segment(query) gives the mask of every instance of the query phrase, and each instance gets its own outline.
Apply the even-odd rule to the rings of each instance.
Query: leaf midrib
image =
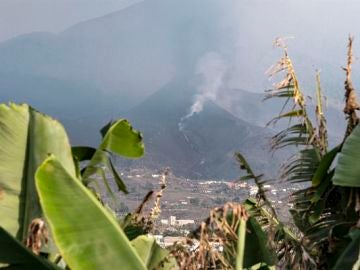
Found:
[[[33,150],[33,146],[32,139],[34,136],[34,129],[33,124],[35,123],[34,118],[34,113],[37,113],[32,111],[31,107],[28,106],[27,109],[29,118],[28,119],[28,123],[26,143],[26,148],[25,152],[23,173],[22,182],[22,188],[20,200],[23,196],[23,201],[21,206],[19,210],[20,213],[19,218],[19,222],[20,224],[18,233],[16,237],[22,241],[27,238],[27,228],[30,223],[30,196],[37,196],[37,193],[32,193],[31,185],[35,186],[35,179],[34,177],[35,171],[32,170],[31,157],[31,153]],[[33,181],[29,180],[33,178]]]

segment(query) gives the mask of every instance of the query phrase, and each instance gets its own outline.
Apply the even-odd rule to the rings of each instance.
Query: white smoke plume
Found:
[[[194,97],[194,101],[190,109],[188,114],[182,117],[178,125],[180,131],[183,131],[185,123],[185,121],[191,117],[196,113],[200,113],[203,109],[204,105],[207,100],[216,100],[219,91],[223,85],[224,77],[228,69],[226,62],[220,54],[215,52],[209,52],[202,57],[199,61],[197,67],[196,74],[201,77],[201,83],[197,89],[197,93]]]

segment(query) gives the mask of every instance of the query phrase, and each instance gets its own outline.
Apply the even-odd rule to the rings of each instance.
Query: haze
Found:
[[[79,22],[107,14],[121,9],[141,0],[0,0],[0,41],[2,41],[16,36],[22,34],[36,31],[57,32],[62,31],[68,27]]]

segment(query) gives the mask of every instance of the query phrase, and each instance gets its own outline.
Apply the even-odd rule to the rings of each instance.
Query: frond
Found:
[[[347,129],[345,136],[345,138],[351,133],[355,126],[359,123],[359,119],[355,111],[360,109],[360,106],[357,100],[356,93],[352,83],[351,77],[353,58],[353,39],[350,35],[348,45],[347,64],[346,68],[343,68],[346,73],[346,78],[344,83],[345,87],[345,103],[344,112],[348,120],[348,124]]]
[[[292,183],[303,183],[311,181],[318,166],[320,161],[320,157],[317,149],[313,148],[309,148],[302,150],[291,158],[289,160],[282,168],[282,173],[281,178],[282,178]]]
[[[283,78],[279,83],[275,84],[273,89],[267,91],[265,98],[265,100],[273,98],[284,98],[285,100],[284,105],[279,115],[270,121],[269,123],[276,124],[279,120],[286,119],[290,122],[295,121],[296,123],[285,130],[280,132],[274,136],[272,144],[273,149],[278,149],[286,146],[293,145],[314,144],[311,142],[314,135],[314,130],[313,125],[307,113],[304,94],[300,88],[296,73],[286,47],[282,43],[276,42],[280,44],[284,51],[284,55],[273,68],[269,70],[269,75],[272,76],[279,74],[284,74]],[[289,103],[291,103],[289,111],[284,112],[284,111]]]
[[[317,101],[316,112],[316,116],[318,131],[317,138],[318,136],[318,143],[319,149],[322,155],[325,155],[327,151],[328,144],[327,125],[323,110],[322,93],[320,78],[320,75],[318,71],[316,77],[317,84],[316,91]]]
[[[277,218],[276,212],[274,208],[272,207],[271,202],[267,199],[266,192],[264,188],[264,182],[268,182],[267,181],[263,181],[262,178],[263,175],[255,175],[255,174],[245,158],[241,153],[237,152],[235,155],[236,160],[239,162],[241,170],[245,170],[247,174],[239,179],[243,181],[246,180],[254,180],[254,181],[258,188],[257,197],[260,202],[261,200],[263,204],[265,204],[272,213],[273,216]]]
[[[299,232],[295,232],[289,227],[285,225],[276,217],[263,205],[261,203],[251,199],[247,199],[244,203],[250,215],[255,218],[267,233],[268,237],[269,246],[276,251],[278,262],[278,266],[281,270],[285,265],[289,269],[315,269],[316,265],[315,261],[310,254],[307,249],[304,242],[302,241],[302,237]]]
[[[240,179],[253,179],[258,187],[258,193],[257,200],[251,199],[247,199],[244,204],[250,216],[256,219],[258,223],[267,234],[269,247],[276,251],[279,266],[287,266],[297,268],[311,265],[315,270],[315,262],[310,255],[301,239],[301,234],[293,232],[292,229],[282,223],[276,214],[275,210],[267,198],[266,193],[263,187],[263,182],[257,177],[244,157],[240,153],[236,153],[236,158],[240,164],[240,168],[246,171],[248,173]]]

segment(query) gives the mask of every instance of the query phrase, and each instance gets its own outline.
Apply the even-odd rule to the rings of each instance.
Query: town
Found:
[[[168,246],[174,243],[183,241],[188,234],[199,226],[203,220],[208,217],[211,209],[222,205],[227,202],[241,202],[250,197],[255,198],[258,191],[258,188],[253,181],[239,181],[235,179],[231,181],[209,179],[205,180],[194,180],[178,177],[170,173],[166,178],[166,187],[163,192],[160,202],[161,214],[155,222],[155,231],[154,236],[161,246]],[[148,169],[130,169],[123,172],[121,176],[128,188],[129,194],[118,193],[116,203],[110,203],[112,200],[108,200],[114,210],[118,216],[124,216],[128,213],[134,211],[141,203],[148,192],[152,190],[155,193],[160,190],[162,173],[152,171]],[[274,206],[279,216],[282,220],[287,221],[289,217],[288,209],[292,207],[289,196],[290,192],[296,190],[293,186],[289,187],[286,183],[269,183],[264,185],[264,188],[270,201]],[[154,198],[147,203],[143,211],[149,211],[153,205]]]

